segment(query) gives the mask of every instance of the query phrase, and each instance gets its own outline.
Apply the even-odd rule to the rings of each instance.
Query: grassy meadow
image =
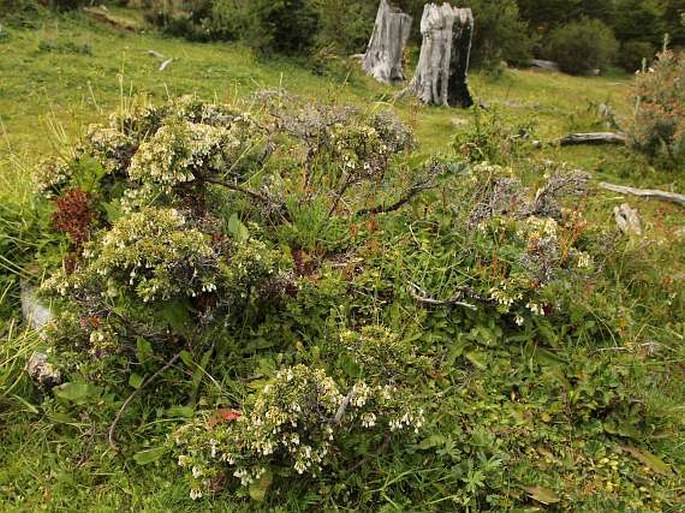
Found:
[[[83,14],[57,16],[37,22],[33,28],[4,27],[0,41],[0,249],[0,441],[0,511],[371,511],[685,511],[685,316],[679,308],[685,283],[685,218],[681,207],[665,203],[624,197],[593,188],[598,181],[685,192],[685,173],[658,169],[628,148],[612,146],[532,149],[532,140],[549,141],[573,131],[604,131],[607,121],[599,106],[610,105],[618,124],[632,113],[631,76],[575,77],[554,73],[507,69],[497,74],[474,71],[469,78],[472,91],[484,108],[465,110],[425,107],[362,75],[355,64],[335,63],[329,73],[317,74],[299,61],[283,58],[263,59],[241,45],[190,42],[165,37],[145,25],[135,12],[123,10],[114,13],[140,26],[140,33],[120,32]],[[378,221],[379,254],[397,255],[397,262],[386,263],[376,254],[367,257],[379,274],[360,277],[359,291],[375,306],[372,315],[404,326],[421,326],[424,331],[415,338],[427,347],[448,339],[460,347],[443,355],[448,364],[423,387],[437,395],[436,420],[407,448],[392,445],[387,453],[371,451],[362,472],[309,488],[304,482],[278,488],[263,503],[229,492],[191,502],[184,472],[168,454],[147,464],[139,455],[158,446],[172,428],[187,419],[201,402],[174,398],[161,407],[153,394],[140,394],[118,428],[122,447],[116,452],[106,443],[106,432],[124,397],[107,397],[86,409],[62,406],[51,394],[32,385],[23,370],[29,356],[43,341],[21,322],[19,278],[43,281],[46,266],[33,261],[37,255],[54,267],[65,247],[36,233],[49,208],[35,195],[31,177],[45,157],[69,154],[90,125],[149,100],[158,103],[190,93],[207,100],[256,108],[255,91],[280,90],[332,105],[356,104],[362,111],[390,108],[415,132],[419,146],[406,165],[416,164],[436,154],[458,160],[464,157],[464,143],[482,136],[498,162],[533,190],[541,183],[550,160],[591,173],[592,192],[580,199],[588,221],[599,230],[614,230],[613,208],[626,202],[639,210],[645,235],[619,245],[618,253],[607,256],[607,268],[593,292],[569,300],[589,326],[584,336],[563,325],[552,335],[537,327],[518,334],[500,329],[494,317],[480,316],[470,333],[481,342],[454,335],[450,309],[423,315],[416,307],[386,307],[375,287],[386,274],[402,276],[401,265],[416,265],[410,272],[449,296],[450,284],[460,272],[460,260],[441,246],[442,224],[464,218],[430,210],[460,188],[458,178],[396,219]],[[229,378],[182,372],[175,379],[211,389],[227,385]],[[174,59],[163,72],[158,69],[164,59]],[[416,242],[416,254],[400,252]],[[278,362],[280,347],[267,356]],[[620,415],[608,407],[620,401]],[[350,469],[336,468],[336,477]]]

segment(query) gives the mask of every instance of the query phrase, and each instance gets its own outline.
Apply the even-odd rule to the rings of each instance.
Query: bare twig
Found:
[[[217,179],[211,178],[204,178],[203,181],[209,183],[221,186],[233,191],[241,193],[246,195],[263,203],[268,205],[270,203],[270,199],[268,197],[246,188]]]
[[[346,395],[336,413],[336,414],[332,420],[333,425],[339,425],[346,410],[349,406],[350,403],[356,394],[356,389],[352,388],[347,395]]]
[[[378,205],[374,207],[360,210],[355,214],[359,216],[373,215],[392,212],[398,210],[410,201],[418,194],[424,191],[429,190],[435,187],[433,180],[434,176],[430,178],[414,185],[408,189],[402,197],[394,203],[390,205]]]
[[[463,294],[460,294],[459,298],[454,298],[446,300],[439,300],[431,297],[415,283],[411,283],[412,290],[410,290],[411,295],[420,303],[436,306],[461,306],[475,311],[478,309],[475,305],[461,301]]]
[[[142,390],[156,379],[173,365],[180,358],[182,351],[175,355],[161,368],[157,371],[149,378],[137,389],[130,395],[122,405],[110,427],[108,433],[108,441],[109,445],[113,450],[117,449],[114,439],[115,430],[118,423],[133,400],[139,393]]]
[[[654,342],[648,342],[646,343],[638,344],[632,347],[620,346],[613,346],[601,348],[596,349],[592,354],[607,352],[632,352],[636,350],[645,349],[649,355],[653,354],[659,346],[659,344]]]

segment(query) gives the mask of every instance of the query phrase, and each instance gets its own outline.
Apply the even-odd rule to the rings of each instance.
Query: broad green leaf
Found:
[[[425,450],[444,445],[445,437],[441,435],[433,435],[424,439],[419,445],[419,449]]]
[[[230,218],[228,224],[228,230],[231,235],[239,242],[246,242],[249,238],[250,234],[247,228],[240,220],[237,215],[238,214],[233,214]]]
[[[139,362],[143,363],[149,359],[149,357],[153,355],[153,351],[152,344],[147,340],[141,337],[138,337],[136,343],[136,356]]]
[[[187,351],[182,351],[180,354],[180,358],[185,365],[189,367],[195,367],[195,364],[192,355]]]
[[[273,476],[271,472],[267,471],[259,479],[252,482],[249,487],[249,494],[252,499],[257,502],[263,502],[266,496],[266,494],[272,483]]]
[[[100,396],[101,390],[99,387],[85,383],[72,383],[68,382],[54,388],[53,391],[54,395],[59,398],[76,405],[82,405]]]
[[[129,378],[129,385],[135,389],[139,389],[142,385],[143,381],[143,377],[138,374],[134,373],[132,373]]]
[[[465,356],[474,366],[480,370],[485,370],[487,367],[487,356],[484,352],[476,351],[471,351],[467,353],[466,352]]]
[[[629,453],[650,469],[662,475],[671,475],[671,467],[657,456],[643,450],[639,450],[636,448],[629,446],[621,446],[621,449]]]
[[[144,465],[155,462],[162,458],[169,450],[165,447],[157,447],[159,448],[148,449],[137,452],[133,457],[135,462],[140,465]]]
[[[190,324],[190,306],[186,301],[180,300],[176,301],[172,301],[164,305],[160,312],[161,317],[169,326],[174,332],[190,339],[188,327]]]
[[[610,434],[617,435],[635,440],[639,440],[642,435],[638,428],[631,422],[624,421],[622,422],[605,422],[603,425],[605,431]]]
[[[194,408],[187,406],[175,406],[168,408],[166,413],[170,417],[178,417],[189,418],[193,417],[194,413]]]
[[[528,495],[533,499],[543,504],[548,505],[559,503],[561,500],[553,491],[547,488],[535,486],[536,487],[526,487],[525,490]]]

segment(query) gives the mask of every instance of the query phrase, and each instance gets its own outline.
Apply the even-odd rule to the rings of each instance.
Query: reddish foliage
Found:
[[[317,265],[315,261],[311,256],[301,249],[293,249],[292,253],[296,274],[301,277],[307,277],[313,275],[316,271]]]
[[[241,417],[242,417],[242,413],[240,411],[229,409],[217,409],[207,423],[211,429],[218,424],[224,422],[230,422],[235,421]]]
[[[80,189],[71,189],[55,200],[56,210],[53,215],[52,222],[55,229],[67,235],[76,248],[80,248],[90,237],[91,231],[95,218],[92,195]]]

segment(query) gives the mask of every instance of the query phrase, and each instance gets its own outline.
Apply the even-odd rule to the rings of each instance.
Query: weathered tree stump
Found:
[[[435,105],[468,107],[474,104],[468,89],[467,79],[474,23],[472,11],[468,8],[455,8],[445,2],[442,6],[431,4],[425,5],[421,23],[421,31],[423,39],[419,61],[415,75],[405,91],[413,93],[424,103]]]
[[[614,208],[614,215],[618,227],[624,234],[642,236],[642,225],[637,210],[632,208],[629,204],[625,203]]]
[[[404,81],[404,74],[402,62],[405,47],[410,35],[412,20],[411,16],[404,13],[399,9],[388,4],[387,0],[381,0],[379,6],[373,32],[363,58],[362,65],[364,71],[379,81],[388,84]]]

